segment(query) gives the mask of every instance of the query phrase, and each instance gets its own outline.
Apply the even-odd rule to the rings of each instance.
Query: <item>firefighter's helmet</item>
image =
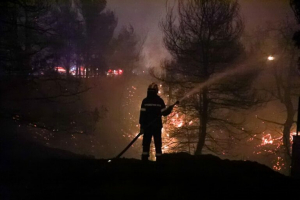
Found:
[[[157,84],[153,82],[153,83],[150,84],[148,88],[148,91],[152,91],[156,93],[157,95],[158,91],[158,85]]]

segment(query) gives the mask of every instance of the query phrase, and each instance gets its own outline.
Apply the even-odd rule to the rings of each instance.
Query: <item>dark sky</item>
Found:
[[[145,57],[143,64],[146,67],[158,65],[160,60],[168,56],[168,54],[163,45],[162,40],[162,33],[158,26],[159,21],[165,17],[166,5],[166,0],[107,0],[107,8],[115,12],[118,18],[118,23],[117,32],[121,26],[130,24],[133,25],[137,33],[143,37],[146,37],[143,53]],[[287,16],[294,17],[292,10],[289,4],[289,0],[239,0],[241,7],[241,15],[244,17],[247,31],[251,30],[258,26],[264,26],[268,22],[274,22],[283,19]],[[178,0],[167,0],[171,5]]]

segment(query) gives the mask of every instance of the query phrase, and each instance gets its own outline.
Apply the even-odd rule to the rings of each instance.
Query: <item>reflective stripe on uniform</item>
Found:
[[[160,153],[156,153],[156,158],[158,156],[162,156],[162,154]]]
[[[140,111],[146,111],[146,108],[141,108]]]
[[[149,155],[149,153],[147,152],[142,152],[142,155]]]
[[[144,106],[155,107],[161,107],[161,104],[144,104]]]
[[[163,108],[162,110],[161,108],[161,112],[165,112],[163,111],[167,110],[167,108]]]

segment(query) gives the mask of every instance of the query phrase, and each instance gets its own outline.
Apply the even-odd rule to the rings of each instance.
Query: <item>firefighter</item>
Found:
[[[139,122],[140,124],[140,131],[143,136],[143,140],[142,144],[143,148],[142,157],[142,161],[148,161],[151,141],[153,136],[155,145],[156,155],[156,161],[160,161],[162,154],[162,140],[161,136],[162,132],[162,120],[161,116],[166,116],[170,114],[175,104],[171,106],[167,107],[166,106],[162,98],[158,94],[158,87],[156,83],[151,83],[147,90],[147,97],[143,99],[141,106]]]

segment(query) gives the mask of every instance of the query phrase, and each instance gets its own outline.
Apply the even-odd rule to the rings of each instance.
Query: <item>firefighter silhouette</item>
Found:
[[[152,136],[154,139],[155,148],[156,154],[156,161],[160,161],[162,154],[162,126],[163,128],[162,120],[162,116],[166,116],[171,113],[175,104],[171,106],[166,107],[165,103],[162,98],[158,94],[158,87],[156,83],[151,83],[147,90],[147,97],[143,99],[141,106],[139,122],[140,124],[140,131],[143,135],[143,140],[142,144],[143,148],[142,157],[141,155],[143,161],[147,161],[149,157],[150,147]]]

